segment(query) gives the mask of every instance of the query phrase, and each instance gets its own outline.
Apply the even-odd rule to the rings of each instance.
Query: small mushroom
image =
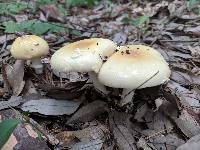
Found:
[[[92,39],[87,39],[78,41],[67,45],[63,47],[54,53],[51,58],[50,63],[52,68],[55,75],[59,76],[64,73],[73,72],[88,72],[89,76],[89,77],[93,82],[94,87],[99,90],[105,94],[107,93],[107,91],[103,85],[98,82],[97,78],[97,74],[102,65],[104,61],[104,58],[108,57],[113,54],[117,46],[115,43],[110,40],[101,38],[90,38]]]
[[[12,55],[15,59],[24,60],[31,60],[31,67],[35,69],[36,74],[42,74],[43,72],[43,66],[41,62],[41,57],[47,55],[49,51],[49,47],[47,42],[43,39],[37,36],[33,35],[24,35],[26,36],[19,37],[14,41],[11,47],[11,51],[10,49]]]
[[[123,88],[121,105],[125,104],[131,101],[133,97],[135,89],[139,89],[149,87],[156,86],[164,83],[169,80],[169,79],[171,72],[167,62],[166,62],[161,54],[157,51],[150,47],[142,45],[126,45],[128,46],[123,46],[119,47],[119,51],[115,53],[104,63],[99,72],[98,78],[101,83],[109,87],[118,88]]]

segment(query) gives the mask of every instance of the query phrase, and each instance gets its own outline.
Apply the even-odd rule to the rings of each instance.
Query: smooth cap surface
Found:
[[[31,59],[38,58],[47,54],[48,54],[49,50],[49,47],[47,42],[43,39],[38,36],[32,35],[24,35],[26,36],[19,37],[14,41],[11,47],[11,50],[10,50],[13,57],[16,59],[26,60]]]
[[[52,69],[56,72],[68,72],[72,71],[83,72],[89,72],[91,71],[98,72],[105,58],[110,56],[116,50],[117,46],[115,43],[108,39],[98,38],[90,38],[92,39],[87,39],[75,42],[67,45],[63,47],[57,51],[53,54],[50,62]]]
[[[126,45],[128,46],[123,46],[119,47],[119,51],[115,53],[104,63],[99,72],[99,76],[98,77],[101,83],[102,83],[107,86],[117,88],[123,88],[132,89],[149,87],[158,85],[163,83],[169,79],[171,72],[167,62],[166,62],[161,54],[157,51],[152,48],[146,46],[140,45]]]

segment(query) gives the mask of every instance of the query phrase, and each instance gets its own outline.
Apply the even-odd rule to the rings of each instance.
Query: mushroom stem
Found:
[[[42,74],[43,72],[43,64],[41,63],[41,59],[39,58],[35,58],[31,60],[31,67],[34,68],[34,69],[37,75],[38,74]]]
[[[108,92],[109,91],[107,91],[105,86],[99,82],[98,77],[97,79],[97,74],[94,72],[88,72],[89,78],[93,83],[93,85],[95,88],[96,89],[104,94],[106,94],[107,96]]]
[[[131,89],[123,89],[121,97],[120,105],[123,106],[131,102],[132,102],[132,100],[134,96],[135,90]]]

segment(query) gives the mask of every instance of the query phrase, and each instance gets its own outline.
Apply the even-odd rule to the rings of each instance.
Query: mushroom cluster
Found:
[[[105,87],[122,88],[123,90],[121,97],[122,97],[122,104],[128,102],[133,99],[135,89],[138,89],[155,86],[162,84],[169,80],[171,72],[167,62],[166,62],[161,54],[157,51],[150,47],[142,45],[131,45],[121,46],[117,47],[116,43],[108,39],[98,38],[93,38],[89,39],[86,39],[71,43],[61,48],[52,55],[50,62],[51,67],[53,71],[56,76],[61,77],[61,73],[76,72],[88,72],[89,77],[92,81],[95,88],[105,94],[109,94]],[[12,45],[11,49],[11,53],[14,58],[22,60],[31,60],[31,67],[34,68],[37,74],[41,74],[43,71],[43,66],[41,62],[40,58],[45,55],[49,52],[49,47],[46,41],[38,36],[32,35],[28,35],[17,38]]]
[[[134,90],[142,88],[156,86],[168,81],[171,73],[168,64],[164,59],[162,55],[157,51],[150,47],[142,45],[130,45],[117,47],[117,45],[112,41],[107,39],[97,38],[91,38],[72,43],[67,45],[55,52],[52,56],[50,63],[52,68],[57,76],[60,76],[60,73],[64,73],[72,71],[83,72],[88,72],[90,78],[93,82],[94,87],[99,90],[105,94],[107,94],[106,86],[114,88],[123,88],[122,97],[122,103],[126,103],[131,100],[134,94]]]

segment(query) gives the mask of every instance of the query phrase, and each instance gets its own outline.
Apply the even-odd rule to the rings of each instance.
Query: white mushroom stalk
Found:
[[[36,74],[42,74],[43,72],[43,65],[41,62],[41,57],[47,55],[49,51],[49,47],[47,42],[43,39],[38,36],[32,35],[24,35],[26,36],[19,37],[14,41],[11,47],[11,53],[14,58],[20,60],[31,60],[31,67],[35,69]]]
[[[167,81],[168,81],[170,76],[171,72],[167,63],[164,59],[162,55],[157,51],[152,48],[146,46],[140,45],[126,45],[128,46],[123,46],[119,47],[119,51],[115,53],[111,56],[109,58],[103,65],[100,70],[99,75],[98,77],[101,83],[107,86],[115,88],[123,88],[121,104],[123,105],[129,103],[127,102],[131,102],[134,95],[134,90],[143,88],[148,87],[156,86],[162,84]]]
[[[57,51],[53,54],[50,61],[51,67],[57,76],[59,75],[59,72],[65,73],[73,71],[80,72],[87,72],[89,76],[89,77],[92,81],[95,88],[99,90],[105,94],[107,93],[106,89],[97,79],[97,74],[103,63],[102,56],[103,58],[108,57],[113,54],[117,46],[115,43],[110,40],[101,38],[90,38],[92,39],[87,39],[75,42],[67,45],[63,47]]]
[[[43,64],[41,63],[41,59],[39,58],[34,58],[36,59],[32,59],[31,62],[31,67],[34,68],[36,74],[42,74],[43,72]]]
[[[106,90],[106,87],[101,83],[99,81],[97,75],[98,77],[97,73],[93,72],[88,72],[89,78],[92,82],[95,89],[102,93],[103,94],[107,95],[109,92],[110,91]]]

